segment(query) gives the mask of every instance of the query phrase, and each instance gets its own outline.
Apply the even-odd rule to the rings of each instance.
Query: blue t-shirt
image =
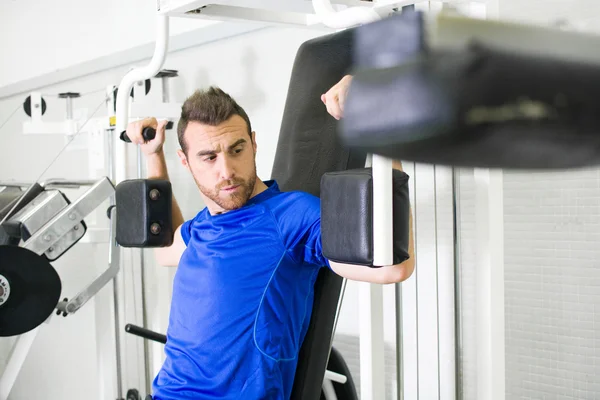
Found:
[[[322,254],[320,220],[320,202],[317,197],[301,192],[280,192],[276,181],[266,181],[268,189],[254,197],[242,208],[213,216],[205,208],[193,219],[184,223],[181,230],[187,248],[183,254],[175,277],[166,346],[166,360],[153,383],[153,397],[158,400],[177,399],[289,399],[293,385],[298,354],[310,321],[313,303],[314,284],[321,267],[330,265]]]

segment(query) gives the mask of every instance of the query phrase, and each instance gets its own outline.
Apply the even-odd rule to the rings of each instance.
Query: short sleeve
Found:
[[[193,220],[188,220],[181,225],[181,230],[180,228],[182,238],[186,246],[187,246],[190,240],[191,236],[191,226],[193,222]]]
[[[320,215],[309,227],[304,235],[303,242],[304,240],[303,258],[306,263],[330,267],[329,260],[325,258],[322,252],[321,227]]]
[[[320,201],[317,197],[304,193],[296,193],[292,199],[288,199],[281,207],[281,212],[278,216],[281,232],[284,237],[285,244],[289,252],[293,254],[296,261],[319,266],[320,267],[325,266],[330,267],[329,262],[324,256],[322,251],[321,230]]]

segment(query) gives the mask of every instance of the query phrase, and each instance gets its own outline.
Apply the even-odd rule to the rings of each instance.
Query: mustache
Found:
[[[231,180],[225,181],[219,184],[216,188],[220,190],[221,189],[225,187],[233,186],[238,185],[244,185],[245,183],[246,182],[242,179],[233,179]]]

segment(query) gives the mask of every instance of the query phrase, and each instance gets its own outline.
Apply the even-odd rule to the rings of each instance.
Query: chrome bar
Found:
[[[142,327],[147,329],[148,325],[146,293],[145,274],[145,249],[139,249],[140,257],[141,293],[142,301]],[[152,379],[149,362],[150,358],[149,344],[148,341],[143,341],[144,365],[146,392],[151,394],[151,385]],[[142,164],[143,157],[141,149],[138,145],[137,170],[138,178],[142,180],[143,174],[143,162]],[[168,78],[163,78],[163,101],[165,100],[164,87]],[[135,290],[134,292],[134,300],[135,298]]]
[[[74,313],[78,310],[94,296],[109,282],[117,275],[120,269],[120,263],[119,252],[115,251],[116,243],[114,237],[116,230],[116,217],[113,215],[111,219],[111,224],[109,228],[110,243],[109,252],[109,267],[95,280],[74,297],[70,300],[66,302],[62,301],[58,304],[57,309],[62,312],[68,314]]]
[[[89,214],[93,211],[110,196],[114,194],[115,188],[108,179],[104,177],[99,180],[87,191],[74,202],[67,206],[40,229],[34,233],[30,239],[22,246],[38,254],[43,254],[61,238],[77,225]]]
[[[55,178],[43,182],[39,182],[40,186],[41,186],[47,189],[73,188],[77,189],[83,186],[90,186],[94,185],[98,181],[92,180],[70,180]],[[34,183],[29,183],[18,181],[0,181],[0,187],[13,187],[26,188],[30,187]]]
[[[81,187],[92,186],[98,181],[94,180],[75,180],[55,179],[51,179],[40,183],[41,186],[47,189],[54,188],[74,188],[76,189]]]

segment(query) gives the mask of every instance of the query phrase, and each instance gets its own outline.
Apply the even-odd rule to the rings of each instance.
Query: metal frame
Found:
[[[43,254],[58,241],[61,237],[65,235],[76,226],[89,214],[93,211],[109,197],[114,193],[115,188],[107,178],[103,178],[98,181],[84,194],[75,201],[66,207],[58,214],[32,235],[30,239],[26,241],[22,247],[26,248],[38,254]]]
[[[54,202],[54,209],[45,218],[41,227],[37,223],[30,238],[20,245],[40,255],[46,253],[81,225],[81,221],[100,206],[108,199],[111,207],[115,205],[113,182],[125,180],[127,163],[126,154],[126,146],[118,137],[109,123],[110,116],[114,116],[114,91],[111,85],[106,91],[107,117],[102,117],[95,120],[103,129],[107,153],[103,161],[108,175],[94,180],[78,180],[52,179],[39,183],[45,189],[77,189],[83,187],[89,187],[77,200],[69,204]],[[97,239],[104,235],[104,240],[92,240],[96,242],[108,242],[108,268],[72,298],[58,303],[56,309],[65,316],[76,312],[112,280],[113,286],[115,363],[116,371],[114,378],[118,398],[123,398],[123,385],[121,361],[121,339],[120,318],[121,308],[119,291],[120,287],[119,278],[121,257],[120,248],[115,241],[116,227],[116,215],[113,215],[108,229],[88,230],[87,234],[92,234]],[[0,400],[6,400],[12,387],[41,325],[29,332],[19,336],[11,352],[6,369],[0,380]],[[46,122],[41,120],[41,96],[33,95],[32,100],[32,120],[24,123],[24,133],[75,134],[81,127],[76,125],[75,131],[55,128],[64,126],[64,123]],[[165,82],[166,78],[162,78],[162,104],[150,106],[152,110],[167,118],[178,116],[180,105],[170,103]],[[132,102],[132,118],[148,115],[148,105]],[[7,187],[29,188],[31,183],[15,182],[0,182],[0,188]],[[144,357],[146,368],[145,385],[149,386],[148,352],[145,348]],[[108,384],[105,374],[100,373],[101,388]],[[67,120],[73,115],[72,104],[68,103]],[[115,156],[116,151],[122,151],[123,157]],[[35,212],[44,214],[44,206]],[[142,279],[142,291],[146,290]],[[9,219],[16,218],[17,214]]]
[[[26,248],[39,255],[46,253],[52,246],[79,224],[87,215],[93,211],[109,197],[114,195],[114,187],[107,177],[99,180],[74,202],[68,205],[54,217],[33,234],[31,238],[24,243],[22,247]],[[42,325],[18,337],[9,357],[7,365],[5,370],[0,378],[0,400],[6,400],[17,378],[21,368]],[[120,265],[116,248],[116,243],[112,239],[110,248],[111,258],[108,269],[73,299],[68,302],[61,302],[57,305],[57,309],[65,313],[72,313],[76,311],[104,286],[111,279],[118,273]],[[77,181],[51,181],[49,186],[65,185],[70,187],[77,186],[85,182]],[[116,218],[112,218],[111,238],[115,231]],[[45,323],[49,323],[50,317]]]
[[[341,29],[374,21],[386,16],[405,5],[421,2],[427,0],[382,0],[371,2],[367,2],[355,0],[314,0],[310,1],[286,0],[215,0],[211,1],[201,0],[160,0],[158,9],[159,13],[173,17],[196,18],[207,20],[255,22],[263,24],[292,26],[321,29]]]

